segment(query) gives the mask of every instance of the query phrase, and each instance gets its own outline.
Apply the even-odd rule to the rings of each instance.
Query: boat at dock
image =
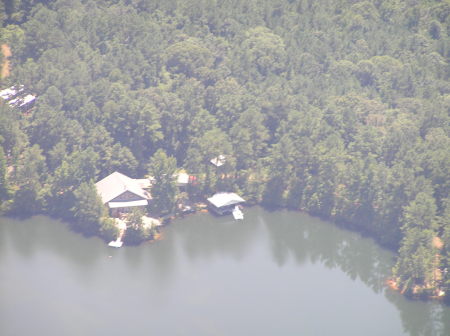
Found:
[[[233,208],[232,214],[234,218],[234,219],[239,220],[243,220],[244,218],[244,217],[243,213],[239,207],[240,206],[235,206],[234,210]]]
[[[118,248],[122,247],[123,243],[120,239],[115,240],[117,241],[111,241],[108,245],[108,246]]]

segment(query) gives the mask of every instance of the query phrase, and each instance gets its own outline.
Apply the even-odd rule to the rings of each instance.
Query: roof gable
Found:
[[[118,172],[115,172],[101,180],[95,184],[98,192],[101,197],[104,204],[116,198],[127,191],[132,193],[144,199],[150,199],[150,195],[146,191],[142,189],[137,181],[125,175]]]
[[[135,201],[145,199],[145,200],[148,198],[143,198],[142,196],[135,193],[129,190],[125,190],[124,192],[115,197],[111,200],[108,202],[118,202]]]

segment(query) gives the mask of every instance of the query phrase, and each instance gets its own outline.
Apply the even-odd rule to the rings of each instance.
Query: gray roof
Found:
[[[11,99],[20,93],[24,91],[24,87],[25,86],[21,85],[18,87],[13,86],[11,87],[0,91],[0,97],[4,99],[5,100],[9,100]]]
[[[128,191],[144,199],[151,199],[150,194],[141,188],[139,181],[131,178],[125,175],[118,172],[115,172],[96,183],[97,192],[101,197],[104,204],[109,202],[123,193]]]
[[[211,204],[218,208],[225,206],[228,206],[245,202],[245,200],[243,199],[235,193],[221,192],[222,193],[217,193],[211,197],[207,199]]]
[[[222,155],[222,154],[210,160],[211,163],[217,167],[219,167],[225,164],[226,163],[226,159],[225,155]]]
[[[22,98],[22,101],[20,105],[18,106],[21,107],[32,102],[36,99],[36,96],[29,94],[26,95],[26,96]]]

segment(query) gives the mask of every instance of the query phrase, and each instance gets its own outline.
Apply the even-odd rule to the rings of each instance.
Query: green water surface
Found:
[[[218,218],[207,214],[196,214],[176,221],[164,228],[164,240],[135,247],[110,248],[98,238],[86,238],[69,230],[67,225],[43,216],[22,220],[0,218],[0,336],[45,335],[334,335],[450,335],[450,308],[436,302],[411,301],[385,288],[384,283],[393,265],[393,254],[379,247],[371,240],[328,223],[297,212],[281,211],[271,212],[255,207],[244,209],[245,221],[234,221],[231,216]]]

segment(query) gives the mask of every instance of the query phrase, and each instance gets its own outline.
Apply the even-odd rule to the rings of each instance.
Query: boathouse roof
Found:
[[[229,206],[245,202],[245,200],[235,193],[227,192],[220,192],[207,199],[211,204],[217,208],[226,207],[224,206]]]

